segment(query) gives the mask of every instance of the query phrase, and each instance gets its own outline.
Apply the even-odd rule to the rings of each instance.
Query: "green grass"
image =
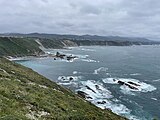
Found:
[[[42,47],[55,49],[60,49],[64,47],[64,45],[61,40],[47,39],[39,39],[40,43],[44,46]]]
[[[40,75],[30,69],[25,67],[9,61],[3,58],[0,58],[0,120],[26,120],[32,117],[39,120],[124,120],[125,118],[119,116],[107,110],[103,110],[95,106],[76,95],[69,90],[62,87]],[[46,114],[42,115],[42,112]]]
[[[21,38],[5,37],[0,37],[0,56],[18,56],[33,55],[37,55],[43,53],[43,52],[39,47],[38,43],[32,38]]]

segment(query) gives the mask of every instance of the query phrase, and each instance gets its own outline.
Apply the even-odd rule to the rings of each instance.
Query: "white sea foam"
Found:
[[[84,59],[89,57],[89,55],[81,55],[73,54],[73,55],[78,57],[80,59]]]
[[[73,73],[74,75],[78,73],[77,71],[73,71]]]
[[[156,79],[158,80],[152,80],[155,82],[159,82],[160,80],[160,79]]]
[[[120,91],[124,94],[134,95],[136,94],[132,92],[136,90],[131,91],[131,89],[127,86],[123,85],[121,86],[120,87],[121,90]]]
[[[113,98],[113,96],[110,91],[106,88],[103,87],[103,84],[101,84],[93,80],[90,80],[86,81],[81,81],[81,88],[76,91],[82,91],[87,94],[87,98],[86,99],[102,109],[111,109],[112,111],[113,112],[120,115],[126,115],[129,117],[127,118],[132,117],[134,116],[130,115],[131,110],[130,110],[124,105],[118,102],[120,102],[120,101],[116,99],[113,99]],[[111,100],[112,98],[113,100],[112,102]]]
[[[142,74],[139,73],[134,73],[129,75],[133,76],[138,76]]]
[[[153,100],[157,101],[157,98],[150,98]]]
[[[114,78],[106,78],[101,80],[105,83],[114,84],[118,84],[116,79]]]
[[[111,111],[120,115],[121,114],[130,114],[131,110],[128,109],[125,105],[121,104],[114,103],[111,101],[101,99],[93,101],[93,105],[94,104],[102,109],[110,109],[113,110]],[[98,102],[104,102],[105,100],[105,104],[98,104]]]
[[[99,68],[95,70],[94,69],[94,74],[98,74],[102,72],[105,72],[106,73],[108,69],[109,68],[101,67]]]
[[[95,50],[91,49],[83,48],[80,50],[86,51],[95,52]]]
[[[89,62],[100,62],[95,60],[90,59],[81,59],[82,61]]]
[[[84,92],[88,94],[88,95],[94,99],[96,99],[100,98],[98,99],[103,98],[101,99],[108,98],[112,98],[111,92],[98,83],[97,83],[93,80],[90,80],[86,81],[81,81],[82,87],[81,85],[81,89],[79,89],[79,90]],[[89,89],[86,87],[87,85],[89,88]]]
[[[130,116],[125,116],[130,120],[140,120],[142,118],[137,118],[139,117],[132,115],[128,115]],[[145,120],[147,119],[142,119]]]
[[[64,83],[66,82],[62,83],[60,82],[57,84],[61,85],[65,85],[63,86],[70,85],[72,84],[72,82]]]
[[[30,60],[34,58],[36,58],[31,56],[25,57],[14,57],[8,56],[8,58],[7,59],[11,61],[22,61],[20,60],[24,61],[26,60]]]
[[[101,80],[105,83],[112,84],[118,84],[118,81],[121,81],[135,88],[138,88],[136,89],[132,89],[129,87],[125,85],[121,85],[120,87],[122,92],[125,93],[129,93],[130,95],[130,91],[137,91],[146,92],[150,92],[155,90],[157,89],[153,86],[149,84],[142,82],[138,81],[140,80],[132,79],[118,78],[119,79],[115,78],[106,78]],[[137,84],[137,85],[132,84],[128,82],[131,82]]]

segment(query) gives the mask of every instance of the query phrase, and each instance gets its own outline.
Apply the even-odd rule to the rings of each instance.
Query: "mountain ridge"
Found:
[[[67,35],[61,34],[55,34],[39,33],[30,33],[26,34],[18,33],[3,33],[5,34],[0,34],[0,36],[16,37],[37,37],[42,38],[55,39],[59,39],[57,40],[62,39],[77,40],[89,40],[104,41],[124,41],[139,42],[155,42],[152,40],[150,40],[146,38],[140,37],[129,37],[113,36],[107,36],[91,35],[87,35],[89,34],[83,35],[79,35],[65,34]]]

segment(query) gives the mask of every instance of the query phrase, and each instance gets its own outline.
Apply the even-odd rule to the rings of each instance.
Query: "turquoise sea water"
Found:
[[[54,53],[58,51],[62,53],[69,54],[75,54],[79,58],[71,62],[63,60],[55,60],[51,57],[45,58],[32,58],[25,61],[22,60],[17,62],[25,66],[29,67],[48,78],[74,91],[75,92],[79,90],[86,92],[93,99],[87,99],[94,104],[102,108],[109,108],[114,112],[121,115],[128,117],[129,119],[150,120],[153,118],[160,118],[160,46],[145,46],[109,47],[94,46],[90,47],[76,47],[69,50],[47,50],[47,52]],[[114,80],[120,80],[124,82],[134,82],[140,85],[137,90],[133,90],[124,85],[117,84]],[[87,90],[86,86],[89,86],[95,92]],[[105,104],[98,104],[98,102],[101,102],[105,100]],[[96,85],[99,86],[99,90],[95,88]],[[68,80],[71,76],[74,80]]]

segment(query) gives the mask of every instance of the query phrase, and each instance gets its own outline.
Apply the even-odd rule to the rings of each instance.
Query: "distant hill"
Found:
[[[106,36],[90,35],[67,35],[53,34],[37,33],[24,34],[16,33],[9,33],[7,34],[0,34],[0,36],[7,36],[22,37],[34,37],[43,38],[54,39],[58,39],[59,41],[59,39],[63,40],[61,39],[77,40],[87,40],[102,41],[123,41],[138,42],[154,42],[146,38],[134,37],[128,37],[112,36]]]

